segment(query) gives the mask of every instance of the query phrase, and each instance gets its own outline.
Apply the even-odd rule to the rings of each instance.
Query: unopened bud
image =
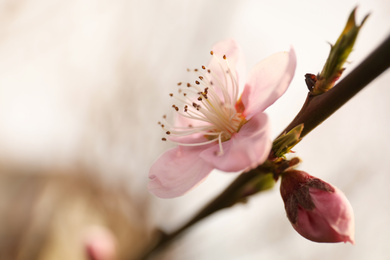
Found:
[[[335,187],[302,171],[291,170],[283,173],[280,190],[285,206],[287,216],[295,230],[304,237],[315,242],[347,242],[354,243],[354,216],[352,207],[343,193]]]
[[[324,93],[333,87],[335,83],[340,77],[344,70],[343,66],[352,50],[356,39],[358,35],[360,30],[368,17],[368,15],[365,16],[360,24],[361,25],[357,25],[355,17],[356,7],[351,13],[344,29],[340,35],[337,41],[334,45],[331,45],[331,49],[329,55],[321,73],[317,76],[313,85],[309,87],[312,95],[318,95]],[[305,82],[311,84],[312,84],[311,80]]]
[[[116,259],[116,244],[115,239],[112,233],[106,228],[102,226],[92,226],[85,232],[84,245],[86,251],[87,259],[90,260],[112,260]]]
[[[287,133],[284,133],[276,139],[273,143],[272,150],[275,156],[277,157],[281,157],[283,156],[291,150],[296,144],[300,142],[301,139],[300,136],[305,125],[301,124],[295,127]]]

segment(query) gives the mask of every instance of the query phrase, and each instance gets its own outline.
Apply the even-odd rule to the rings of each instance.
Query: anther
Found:
[[[193,70],[196,72],[199,70],[196,68]]]
[[[199,81],[195,81],[195,82],[198,86],[200,83]]]
[[[207,68],[203,65],[202,64],[202,69],[205,70]]]
[[[213,55],[215,53],[212,51],[210,51],[210,54]]]
[[[187,87],[191,87],[191,84],[189,83],[187,83]]]
[[[171,135],[169,134],[172,132],[168,131],[166,133],[167,135]]]
[[[178,82],[177,84],[178,86],[182,85],[182,82]]]
[[[199,76],[199,79],[202,80],[203,80],[203,76]]]
[[[223,55],[223,59],[227,60],[226,59],[226,55]]]
[[[173,93],[169,93],[169,96],[172,97],[173,95]]]
[[[163,117],[165,120],[167,116],[165,115],[163,115]]]
[[[162,141],[167,141],[167,139],[166,138],[162,138]]]
[[[202,97],[198,97],[198,101],[202,101]]]

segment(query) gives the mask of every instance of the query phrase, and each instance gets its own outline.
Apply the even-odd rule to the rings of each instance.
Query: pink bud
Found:
[[[106,228],[102,226],[92,226],[85,232],[84,245],[86,252],[88,260],[111,260],[115,259],[116,255],[116,244],[115,239],[112,233]]]
[[[302,171],[293,170],[285,172],[282,178],[280,190],[285,206],[287,216],[295,230],[304,237],[315,242],[349,242],[354,244],[354,216],[352,207],[343,193],[338,189],[329,184]]]

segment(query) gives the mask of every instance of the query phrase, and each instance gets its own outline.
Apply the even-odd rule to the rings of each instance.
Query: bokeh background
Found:
[[[377,46],[390,32],[390,2],[386,0],[273,1],[237,0],[218,1],[132,0],[49,0],[1,0],[0,5],[0,162],[2,166],[22,168],[20,175],[41,178],[40,172],[53,176],[61,173],[49,169],[61,169],[62,175],[81,175],[79,168],[87,169],[89,177],[100,180],[104,186],[124,188],[135,203],[127,205],[137,217],[141,211],[146,228],[136,235],[140,240],[149,236],[153,227],[159,226],[166,231],[172,230],[186,220],[234,179],[234,175],[215,172],[199,187],[182,197],[170,200],[158,199],[149,194],[146,188],[148,169],[155,159],[171,145],[160,141],[163,133],[156,123],[162,115],[171,111],[168,95],[178,82],[186,79],[186,67],[193,68],[207,63],[211,47],[215,42],[232,37],[241,45],[248,69],[272,53],[288,49],[293,46],[297,54],[298,64],[294,80],[285,95],[268,110],[275,137],[291,121],[305,100],[307,90],[304,80],[305,73],[316,73],[320,71],[329,51],[329,43],[335,42],[353,8],[358,5],[357,17],[359,22],[367,13],[372,13],[360,34],[347,65],[346,74]],[[277,186],[272,190],[254,197],[247,203],[218,213],[196,226],[156,259],[186,259],[191,260],[232,259],[389,259],[388,242],[390,211],[390,165],[389,116],[390,112],[389,91],[390,73],[385,72],[329,119],[307,136],[295,149],[296,155],[303,159],[300,168],[343,189],[354,209],[356,221],[356,244],[317,244],[304,239],[294,231],[287,220]],[[141,245],[129,243],[126,249],[134,252],[141,251]],[[8,220],[2,217],[0,224],[5,226]],[[64,194],[72,193],[72,184]],[[19,199],[12,196],[8,198],[17,203]],[[55,204],[54,209],[60,208],[63,204]],[[12,211],[12,206],[1,210]]]

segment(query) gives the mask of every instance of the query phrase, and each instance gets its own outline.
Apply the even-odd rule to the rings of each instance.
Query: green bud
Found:
[[[276,181],[275,180],[272,173],[259,173],[261,174],[257,174],[256,178],[255,178],[245,185],[241,191],[240,197],[244,199],[256,193],[270,189],[274,187]]]
[[[369,15],[366,15],[360,25],[356,24],[355,14],[356,12],[356,7],[351,13],[344,29],[335,44],[331,45],[331,49],[329,55],[321,73],[317,77],[316,81],[312,90],[310,94],[317,95],[324,93],[333,87],[335,83],[340,77],[344,70],[343,66],[352,50],[356,39],[361,28],[365,22]]]
[[[272,149],[275,156],[277,157],[281,157],[283,156],[291,150],[296,144],[300,142],[301,139],[300,136],[305,125],[301,124],[300,124],[287,133],[284,133],[276,139],[273,143]]]

